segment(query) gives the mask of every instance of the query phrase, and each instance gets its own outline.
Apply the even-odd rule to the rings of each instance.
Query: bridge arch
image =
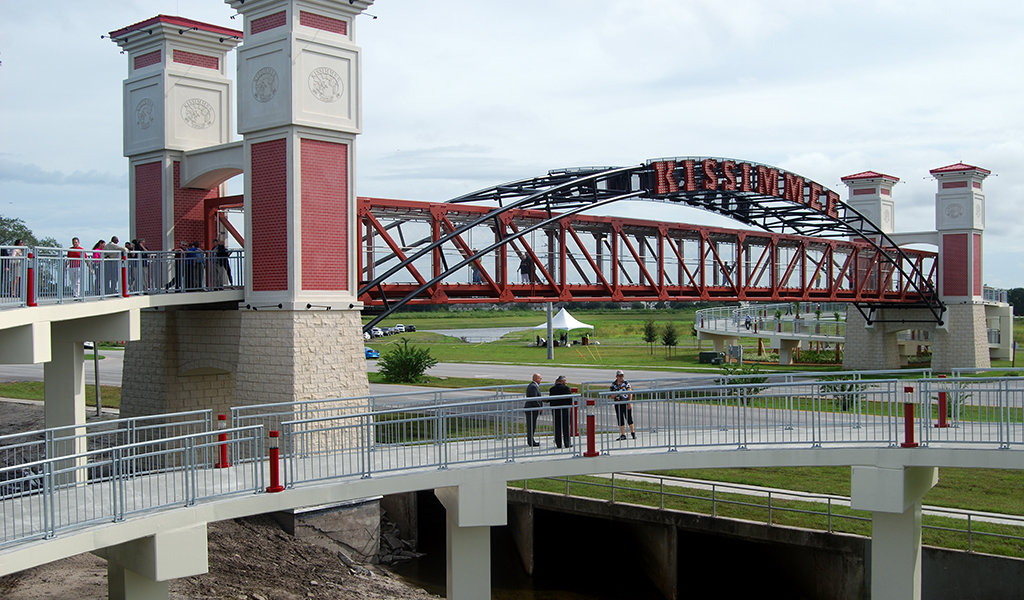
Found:
[[[360,298],[376,288],[384,299],[384,311],[365,326],[367,330],[395,310],[429,290],[448,277],[492,251],[537,230],[582,212],[621,200],[646,200],[678,203],[722,215],[764,231],[833,240],[855,239],[873,249],[884,262],[887,281],[897,274],[912,286],[916,298],[912,302],[900,301],[900,307],[925,308],[933,320],[941,324],[944,308],[933,284],[919,266],[889,236],[856,209],[840,200],[839,194],[807,178],[770,165],[743,160],[715,157],[679,157],[654,159],[633,167],[594,167],[552,170],[546,175],[496,185],[450,200],[447,204],[498,204],[492,211],[456,227],[408,255],[397,247],[391,249],[401,261],[360,285]],[[401,298],[392,301],[383,296],[382,284],[386,279],[474,227],[506,218],[512,210],[529,209],[545,211],[548,218],[500,239],[477,253],[462,247],[463,259],[435,273],[433,278],[417,277],[419,286]],[[854,302],[861,311],[885,304],[877,302]]]

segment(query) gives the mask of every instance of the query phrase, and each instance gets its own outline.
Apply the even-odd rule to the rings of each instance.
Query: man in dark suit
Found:
[[[571,413],[569,408],[572,404],[571,391],[566,384],[566,376],[560,375],[556,379],[555,384],[549,391],[549,396],[566,396],[559,398],[554,398],[550,400],[554,430],[555,443],[558,448],[571,448],[570,425]]]
[[[541,412],[542,402],[539,398],[541,397],[541,392],[539,387],[542,377],[538,372],[532,375],[532,382],[527,386],[526,395],[528,399],[525,403],[526,413],[526,425],[528,445],[532,447],[540,446],[540,444],[534,440],[534,433],[536,428],[536,424]]]

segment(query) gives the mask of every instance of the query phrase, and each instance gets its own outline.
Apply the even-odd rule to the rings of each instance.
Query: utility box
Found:
[[[700,364],[711,364],[715,365],[724,363],[725,357],[724,353],[716,351],[704,351],[699,353],[698,358]]]

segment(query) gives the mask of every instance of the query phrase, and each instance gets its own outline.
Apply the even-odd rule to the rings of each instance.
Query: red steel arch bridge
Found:
[[[382,311],[367,328],[404,304],[449,304],[570,301],[822,301],[851,303],[862,310],[881,307],[927,308],[938,323],[944,310],[936,291],[937,253],[900,248],[867,218],[840,200],[838,194],[806,178],[767,165],[730,159],[690,157],[651,160],[634,167],[566,169],[488,188],[442,203],[360,197],[359,297],[368,307]],[[683,204],[729,217],[752,229],[735,229],[585,214],[590,210],[621,200],[641,200]]]

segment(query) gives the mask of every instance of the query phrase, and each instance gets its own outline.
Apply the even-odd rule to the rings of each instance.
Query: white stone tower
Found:
[[[221,195],[220,186],[207,190],[181,188],[181,160],[184,151],[231,142],[233,134],[232,82],[226,71],[226,54],[238,44],[242,32],[179,17],[161,15],[110,33],[109,37],[128,53],[128,77],[124,83],[124,154],[130,161],[130,228],[132,238],[146,238],[149,250],[171,250],[177,241],[204,241],[203,201]]]
[[[846,203],[863,215],[884,233],[889,234],[895,232],[895,214],[892,190],[900,178],[871,171],[867,171],[844,177],[840,180],[849,188],[849,196]]]
[[[933,346],[933,368],[942,372],[957,367],[990,367],[985,309],[983,303],[983,234],[985,223],[985,197],[982,184],[991,172],[968,164],[958,163],[931,170],[931,175],[937,180],[938,188],[935,199],[936,213],[935,226],[939,236],[939,294],[947,309],[946,317],[947,329],[938,329]],[[946,359],[936,365],[938,357]]]

